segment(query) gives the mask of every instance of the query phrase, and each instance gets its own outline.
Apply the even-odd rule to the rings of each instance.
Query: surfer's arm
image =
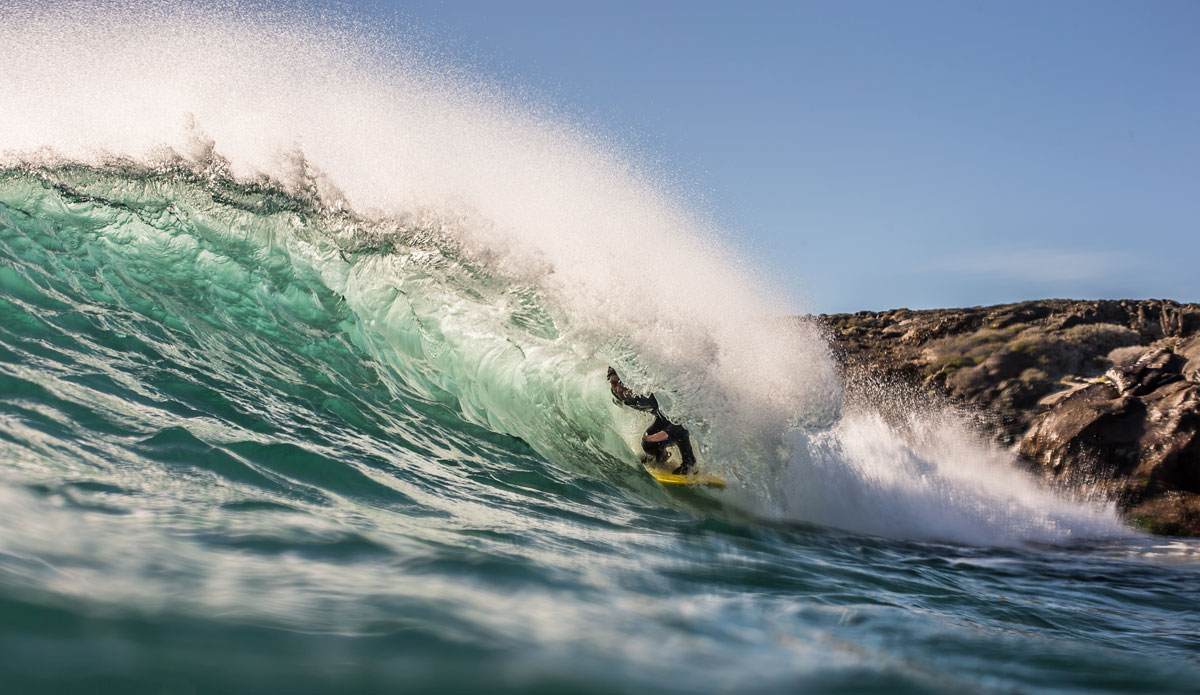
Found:
[[[622,383],[620,378],[612,367],[608,367],[608,377],[613,397],[619,403],[635,409],[650,412],[657,412],[658,404],[654,395],[642,396],[636,395]]]

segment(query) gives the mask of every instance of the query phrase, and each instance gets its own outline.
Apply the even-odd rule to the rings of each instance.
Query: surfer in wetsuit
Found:
[[[607,374],[614,400],[620,404],[653,414],[656,418],[642,437],[642,449],[660,463],[667,459],[666,448],[673,443],[677,445],[682,457],[682,464],[673,471],[674,474],[687,474],[695,468],[695,459],[688,430],[682,426],[671,422],[662,414],[654,395],[642,396],[636,395],[624,385],[615,370],[610,365]]]

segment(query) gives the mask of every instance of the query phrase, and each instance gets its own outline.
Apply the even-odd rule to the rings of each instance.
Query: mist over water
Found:
[[[914,409],[885,395],[868,406],[846,403],[828,346],[815,327],[786,317],[791,300],[636,155],[441,59],[412,31],[376,27],[354,17],[239,5],[40,3],[0,10],[7,66],[0,78],[0,364],[0,613],[11,616],[4,669],[20,684],[76,683],[47,669],[57,661],[112,687],[180,681],[210,689],[377,687],[716,690],[779,686],[937,691],[947,683],[1094,689],[1119,669],[1167,649],[1154,678],[1133,684],[1167,692],[1194,674],[1194,649],[1170,636],[1195,622],[1196,593],[1170,580],[1194,575],[1193,545],[1158,546],[1121,527],[1110,508],[1060,498],[1014,468],[1011,455],[983,443],[952,412]],[[701,466],[731,480],[726,491],[663,491],[641,471],[636,452],[645,417],[613,405],[603,373],[611,363],[637,391],[652,391],[698,440]],[[1048,653],[1052,655],[1022,675],[1005,671],[1009,659]],[[223,676],[202,668],[210,660],[233,664]],[[697,665],[682,673],[664,652]]]

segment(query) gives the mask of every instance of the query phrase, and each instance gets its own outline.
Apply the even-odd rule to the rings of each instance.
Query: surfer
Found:
[[[666,448],[672,444],[677,445],[682,457],[682,464],[672,472],[684,476],[695,468],[695,459],[688,430],[682,426],[669,421],[661,412],[654,394],[643,396],[636,395],[624,385],[615,370],[610,366],[607,375],[614,399],[617,403],[639,410],[651,413],[655,416],[655,420],[647,429],[642,439],[642,449],[659,463],[665,462],[668,457]]]

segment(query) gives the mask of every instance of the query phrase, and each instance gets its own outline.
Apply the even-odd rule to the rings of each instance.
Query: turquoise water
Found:
[[[666,492],[639,473],[619,432],[642,425],[607,401],[602,361],[572,365],[560,343],[570,329],[537,292],[456,256],[453,244],[438,235],[327,210],[275,187],[202,176],[192,169],[74,166],[8,168],[0,176],[0,679],[16,691],[209,692],[449,691],[590,692],[1194,692],[1200,671],[1200,591],[1197,546],[1106,531],[1047,539],[1001,536],[976,544],[863,534],[769,513],[721,493]],[[491,325],[503,344],[469,348],[453,332],[454,320],[508,301]],[[537,364],[517,387],[515,362]],[[546,385],[581,378],[561,396]]]

